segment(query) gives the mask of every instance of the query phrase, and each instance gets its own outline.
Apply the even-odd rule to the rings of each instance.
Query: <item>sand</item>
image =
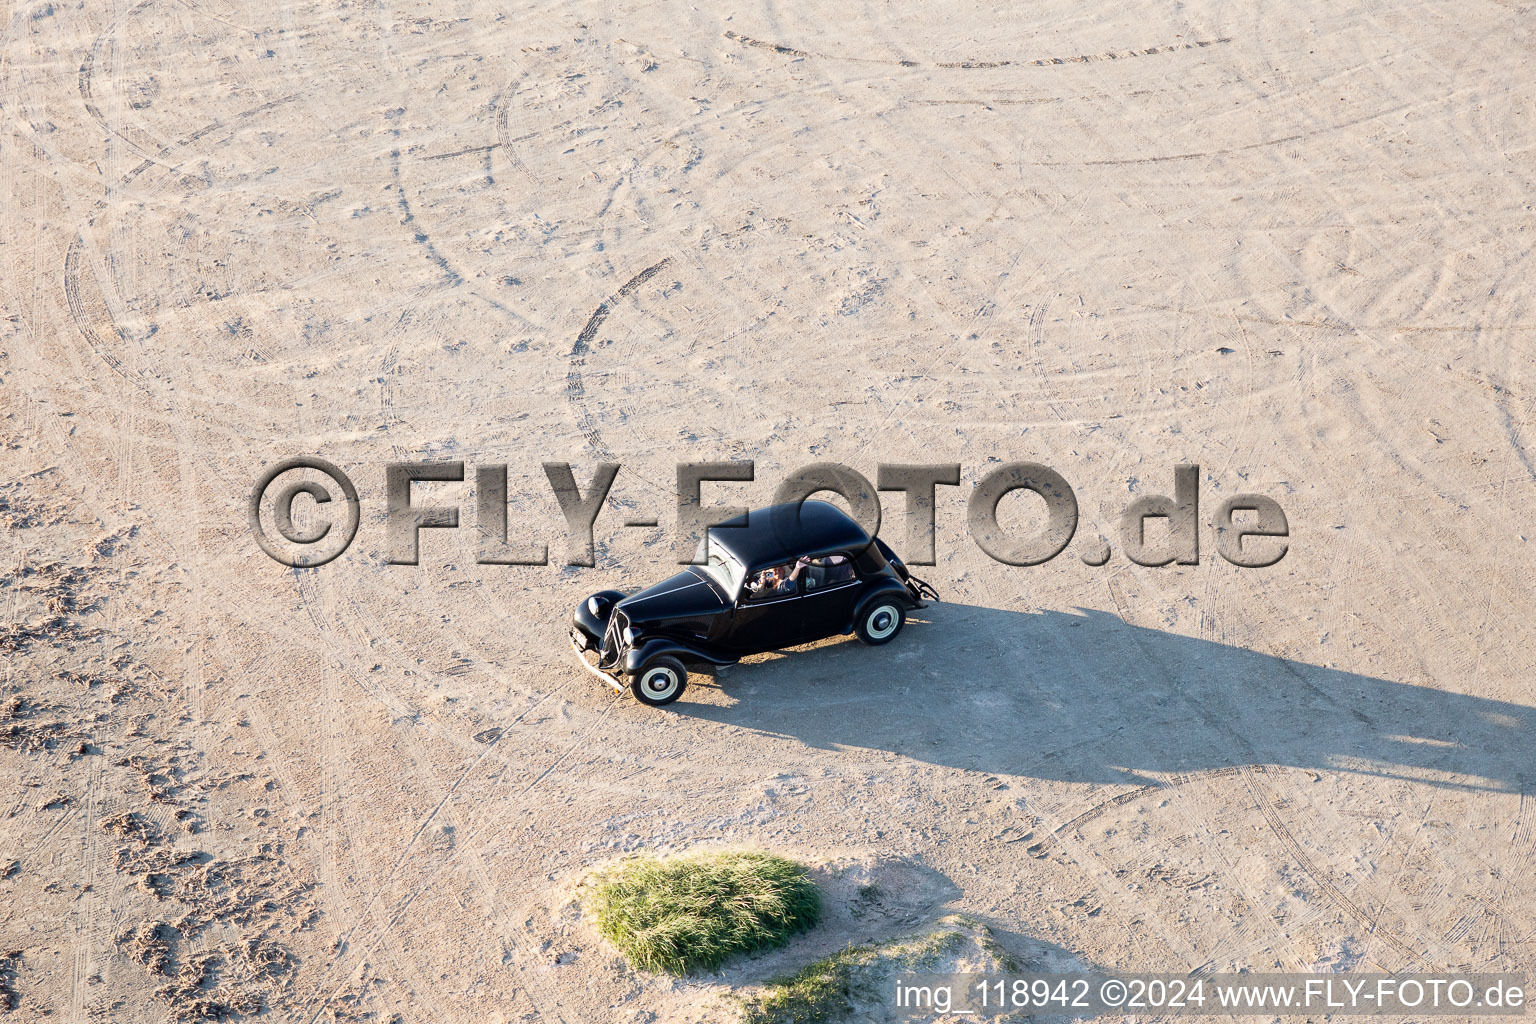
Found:
[[[32,2],[8,7],[0,53],[4,210],[0,218],[0,797],[0,999],[17,1019],[152,1021],[198,1017],[435,1022],[728,1020],[724,994],[814,952],[965,913],[1038,961],[1135,970],[1531,970],[1536,963],[1536,699],[1530,655],[1536,495],[1532,7],[1518,3],[1039,3],[1027,6],[384,3]],[[708,485],[710,502],[763,505],[789,471],[812,462],[958,462],[962,485],[939,489],[935,605],[879,650],[844,639],[736,665],[661,712],[612,695],[575,665],[564,636],[571,607],[593,590],[644,586],[671,574],[675,463],[753,458],[754,483]],[[891,920],[843,916],[787,953],[685,983],[628,972],[570,902],[586,870],[623,852],[730,845],[890,875]],[[362,497],[357,539],[330,565],[296,572],[261,553],[244,519],[249,490],[265,466],[309,454],[343,467]],[[1017,459],[1051,465],[1075,489],[1082,521],[1063,555],[1033,568],[993,563],[967,535],[965,497],[988,470]],[[1126,559],[1117,520],[1135,497],[1171,493],[1178,463],[1200,464],[1200,564],[1142,568]],[[423,532],[419,566],[387,564],[385,465],[463,460],[467,481],[417,485],[418,502],[460,506],[462,528]],[[1210,513],[1242,491],[1274,497],[1290,521],[1289,553],[1269,569],[1240,569],[1217,556]],[[596,528],[596,567],[566,568],[564,525],[540,463],[623,464]],[[477,564],[473,473],[507,464],[512,536],[549,545],[551,566]],[[1011,497],[1003,525],[1027,533],[1039,510]],[[886,536],[906,537],[900,496],[885,495]]]

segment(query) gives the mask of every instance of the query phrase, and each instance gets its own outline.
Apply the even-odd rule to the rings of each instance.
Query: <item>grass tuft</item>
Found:
[[[788,975],[774,979],[740,999],[742,1010],[741,1024],[839,1024],[879,1003],[894,973],[900,971],[948,971],[976,969],[971,954],[979,953],[992,964],[985,969],[1021,970],[1023,965],[1000,945],[991,929],[982,922],[958,915],[948,915],[936,923],[940,926],[931,932],[899,938],[879,945],[850,946]]]
[[[793,935],[815,925],[821,913],[821,894],[803,866],[780,856],[754,852],[726,852],[665,858],[646,857],[626,862],[594,877],[588,903],[595,914],[598,931],[616,946],[632,966],[651,971],[681,974],[698,969],[713,969],[732,956],[780,946]]]
[[[865,969],[874,961],[874,948],[852,946],[813,963],[791,975],[776,979],[760,994],[744,1001],[742,1024],[834,1024],[845,1020],[854,1010],[854,1000],[868,998],[870,986]]]

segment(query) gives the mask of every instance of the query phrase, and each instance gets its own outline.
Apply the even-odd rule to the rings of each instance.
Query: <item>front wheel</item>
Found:
[[[856,624],[855,631],[859,639],[869,645],[880,645],[888,642],[896,636],[903,627],[905,619],[905,609],[895,601],[878,600],[863,613]]]
[[[680,697],[686,686],[687,672],[681,661],[669,655],[659,655],[648,662],[632,679],[630,688],[635,697],[643,703],[652,706],[663,706],[671,703]]]

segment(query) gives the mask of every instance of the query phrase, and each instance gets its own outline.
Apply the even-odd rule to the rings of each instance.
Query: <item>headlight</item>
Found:
[[[587,601],[587,606],[590,613],[594,616],[601,617],[601,605],[596,596],[590,596]]]
[[[636,633],[632,627],[625,627],[621,634],[623,640],[626,645],[633,645]]]

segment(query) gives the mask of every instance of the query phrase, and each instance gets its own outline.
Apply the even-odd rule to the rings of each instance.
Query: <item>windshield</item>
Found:
[[[712,536],[708,536],[703,544],[706,556],[698,567],[712,577],[724,590],[727,595],[734,597],[738,591],[746,569]]]

